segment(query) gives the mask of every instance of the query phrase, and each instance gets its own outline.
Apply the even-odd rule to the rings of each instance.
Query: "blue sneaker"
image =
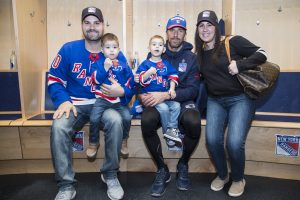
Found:
[[[151,191],[151,196],[155,197],[159,197],[163,195],[166,189],[166,184],[171,181],[171,176],[168,170],[164,168],[160,168],[156,173],[156,177],[154,183],[152,184]]]
[[[190,181],[188,175],[188,165],[186,164],[182,164],[184,163],[179,162],[177,166],[176,183],[176,187],[177,185],[178,190],[188,190],[190,186]]]

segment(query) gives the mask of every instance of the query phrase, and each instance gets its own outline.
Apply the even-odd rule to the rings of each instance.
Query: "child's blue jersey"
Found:
[[[139,76],[139,80],[142,87],[142,93],[157,91],[159,91],[164,92],[169,90],[170,83],[170,80],[173,80],[178,86],[178,73],[176,69],[166,60],[162,60],[158,62],[153,62],[148,59],[147,59],[139,66],[136,72]],[[157,71],[156,75],[151,75],[147,80],[143,80],[142,76],[145,72],[151,68],[151,67],[155,67]]]
[[[107,72],[104,68],[104,62],[105,60],[95,62],[92,67],[93,69],[95,68],[94,72],[92,74],[92,78],[93,82],[97,84],[95,92],[96,97],[98,98],[102,98],[112,103],[122,102],[120,103],[123,105],[127,105],[130,101],[132,97],[135,93],[135,91],[134,84],[135,86],[134,78],[133,74],[130,68],[126,63],[119,61],[113,61],[113,65],[109,68]],[[100,87],[100,85],[104,83],[105,84],[111,85],[111,80],[110,82],[109,78],[113,78],[115,80],[122,86],[125,91],[125,95],[124,98],[115,97],[111,97],[107,96],[101,92]]]

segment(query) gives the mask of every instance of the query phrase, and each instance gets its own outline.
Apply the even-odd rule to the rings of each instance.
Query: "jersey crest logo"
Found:
[[[178,71],[182,72],[186,72],[187,66],[187,64],[184,59],[183,59],[181,63],[179,63],[179,66]]]

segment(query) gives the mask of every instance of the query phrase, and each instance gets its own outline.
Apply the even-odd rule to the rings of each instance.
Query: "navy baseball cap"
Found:
[[[175,27],[180,27],[186,30],[187,29],[186,26],[186,21],[183,17],[179,16],[175,16],[171,18],[168,21],[166,28],[168,30]]]
[[[100,9],[95,7],[86,7],[88,8],[84,8],[82,11],[82,18],[81,16],[82,21],[88,16],[92,15],[98,18],[100,22],[103,22],[103,17],[102,13]]]
[[[198,26],[200,22],[205,21],[210,22],[212,25],[217,26],[218,24],[218,20],[217,16],[215,12],[210,10],[205,10],[201,12],[200,12],[198,16],[197,23],[196,25]]]

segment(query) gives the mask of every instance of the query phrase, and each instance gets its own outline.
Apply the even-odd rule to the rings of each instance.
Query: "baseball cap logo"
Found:
[[[95,13],[96,12],[96,8],[95,7],[91,7],[89,8],[88,9],[88,13]]]
[[[204,11],[202,16],[205,17],[209,17],[210,16],[210,12],[208,11]]]

